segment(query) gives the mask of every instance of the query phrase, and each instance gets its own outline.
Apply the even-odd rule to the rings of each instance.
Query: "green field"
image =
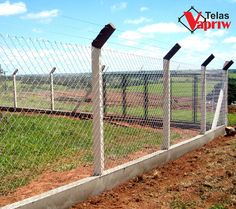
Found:
[[[236,73],[229,73],[229,78],[233,78],[236,79]]]
[[[28,84],[21,84],[19,81],[18,86],[18,97],[17,101],[18,103],[18,107],[22,107],[42,109],[50,109],[50,96],[47,97],[34,94],[47,91],[49,96],[49,86],[45,84],[38,85],[36,86]],[[177,82],[173,82],[172,87],[172,96],[176,98],[177,97],[188,97],[192,100],[192,82],[187,82],[181,83]],[[8,82],[8,90],[0,95],[0,105],[5,106],[13,106],[12,84]],[[172,119],[175,120],[192,121],[192,110],[177,110],[172,110]],[[63,101],[59,101],[55,100],[55,110],[73,111],[77,103],[75,102]],[[127,107],[127,115],[138,116],[143,117],[144,111],[142,106],[134,106],[132,107]],[[149,87],[148,93],[156,95],[162,95],[163,87],[162,89],[162,84],[149,84],[148,89]],[[149,107],[148,113],[150,117],[157,117],[162,118],[163,112],[161,108],[155,107]],[[122,114],[122,108],[119,103],[118,105],[108,106],[106,111],[109,113]],[[127,92],[131,93],[130,97],[135,92],[143,92],[144,86],[140,85],[138,86],[131,86],[127,87]],[[92,112],[92,103],[84,103],[82,102],[78,110],[84,112]],[[62,91],[66,92],[75,90],[59,85],[55,85],[55,91]],[[207,93],[211,92],[212,89],[215,84],[211,82],[207,87]],[[107,89],[110,91],[120,91],[122,90],[117,88]],[[200,95],[200,87],[198,87],[198,95]],[[25,94],[24,92],[28,92],[30,94]],[[199,119],[199,112],[198,117]]]
[[[236,113],[229,113],[228,116],[228,125],[232,126],[236,126]]]
[[[177,81],[179,82],[172,82],[172,95],[178,97],[192,97],[193,93],[193,83],[191,82],[181,82]],[[149,84],[148,87],[148,92],[152,94],[162,95],[163,93],[163,84],[161,83],[157,83],[159,84]],[[127,92],[143,92],[144,90],[144,86],[142,85],[136,85],[132,86],[128,86],[127,88]],[[207,84],[207,93],[210,93],[214,87],[214,85],[217,83],[215,82],[211,82]],[[112,90],[116,92],[120,92],[123,90],[120,88],[114,88],[110,87],[108,90]],[[198,90],[198,95],[200,95],[201,91],[200,84],[199,82],[197,86]]]
[[[80,165],[92,165],[93,160],[92,149],[92,122],[87,120],[78,120],[59,117],[53,117],[46,115],[9,114],[0,114],[0,123],[0,175],[1,180],[0,191],[1,196],[29,182],[40,174],[45,170],[50,170],[58,172],[75,168]],[[160,145],[162,137],[161,132],[151,129],[145,129],[121,126],[115,126],[109,123],[105,122],[105,152],[106,160],[113,159],[121,159],[146,147],[156,148]],[[175,117],[179,117],[191,120],[190,112],[181,111],[176,113]],[[236,118],[235,114],[229,114],[229,125],[236,125]],[[172,132],[171,136],[172,140],[179,139],[182,137],[179,133]]]
[[[27,183],[45,170],[49,170],[60,171],[77,167],[79,165],[91,165],[93,161],[92,150],[92,122],[85,120],[76,120],[59,117],[52,117],[45,115],[6,114],[1,116],[0,137],[0,179],[1,177],[0,194],[2,195],[17,188]],[[155,148],[160,144],[162,136],[160,132],[153,130],[119,126],[115,126],[109,123],[105,123],[105,150],[106,160],[123,158],[128,155],[149,146]],[[172,133],[172,140],[182,137],[176,133]]]

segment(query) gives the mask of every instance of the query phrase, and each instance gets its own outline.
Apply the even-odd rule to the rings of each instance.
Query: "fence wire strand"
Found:
[[[0,174],[1,181],[0,190],[0,197],[8,194],[29,183],[46,172],[64,172],[77,169],[77,175],[73,180],[81,178],[92,174],[94,159],[99,156],[94,156],[94,150],[100,150],[100,145],[96,144],[93,148],[93,131],[99,131],[99,127],[93,126],[93,105],[98,102],[93,94],[92,88],[96,89],[100,86],[93,86],[91,53],[94,48],[67,43],[21,37],[9,36],[5,37],[0,33],[0,62],[2,71],[0,73]],[[101,54],[102,84],[103,114],[104,153],[98,153],[105,156],[105,169],[113,167],[161,149],[163,141],[163,117],[164,111],[163,102],[164,98],[163,75],[163,59],[116,51],[111,49],[102,49]],[[178,62],[170,62],[170,82],[171,144],[199,135],[201,118],[201,72],[200,67]],[[207,70],[206,98],[207,102],[207,130],[211,129],[219,97],[220,91],[223,87],[222,70]],[[222,105],[217,126],[224,124],[223,118],[224,110]]]

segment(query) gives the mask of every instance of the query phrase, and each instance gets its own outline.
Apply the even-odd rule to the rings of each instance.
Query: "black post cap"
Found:
[[[16,69],[13,73],[13,75],[16,75],[18,71],[18,69]]]
[[[201,66],[206,67],[215,57],[212,53],[202,64]]]
[[[223,68],[223,70],[227,71],[234,63],[232,59],[230,62],[229,60]]]
[[[115,30],[115,26],[112,24],[110,23],[106,25],[105,26],[100,32],[97,37],[93,40],[92,45],[92,46],[97,48],[100,49],[101,49],[106,42]]]
[[[53,74],[55,72],[56,68],[57,67],[53,67],[50,73]]]
[[[172,49],[165,55],[163,59],[168,60],[170,60],[178,51],[181,47],[177,42]]]

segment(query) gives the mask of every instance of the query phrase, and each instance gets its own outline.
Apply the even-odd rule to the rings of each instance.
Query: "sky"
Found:
[[[213,53],[216,57],[209,66],[212,68],[222,68],[224,61],[231,60],[236,60],[236,0],[167,0],[163,1],[157,0],[85,0],[34,0],[0,0],[0,34],[5,37],[8,34],[12,36],[42,39],[53,41],[69,43],[74,43],[86,46],[90,46],[92,41],[97,35],[104,25],[111,23],[116,27],[116,30],[106,44],[104,48],[117,50],[162,59],[163,57],[175,43],[179,43],[182,47],[173,59],[187,65],[200,66],[209,55]],[[228,13],[230,18],[226,21],[231,21],[231,25],[229,29],[211,29],[206,32],[201,30],[197,30],[192,34],[179,23],[178,18],[192,6],[201,12],[209,11],[213,13]],[[236,63],[231,67],[236,69]]]

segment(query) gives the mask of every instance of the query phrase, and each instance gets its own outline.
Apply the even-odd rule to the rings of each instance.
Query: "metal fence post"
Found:
[[[205,134],[206,130],[206,69],[207,65],[216,57],[212,54],[202,63],[201,68],[201,80],[202,78],[201,85],[202,85],[201,92],[201,134]]]
[[[164,86],[163,92],[164,96],[163,107],[163,114],[164,112],[163,121],[163,140],[162,144],[161,149],[169,149],[170,145],[170,70],[169,68],[170,60],[177,52],[181,47],[178,43],[164,56],[163,61],[163,88]]]
[[[147,120],[148,118],[148,108],[149,104],[148,91],[148,76],[146,73],[143,78],[144,78],[144,119]]]
[[[92,63],[91,61],[92,67],[92,74],[93,108],[93,140],[94,162],[94,175],[102,175],[102,174],[104,170],[104,141],[103,130],[104,132],[103,125],[103,86],[102,69],[100,61],[101,55],[101,49],[106,42],[115,30],[115,28],[112,24],[108,24],[101,30],[97,37],[93,40],[92,44],[91,55]]]
[[[16,75],[18,71],[18,69],[17,69],[13,72],[12,77],[13,75],[13,91],[14,105],[15,110],[16,109],[18,105],[17,104],[17,94],[16,79]]]
[[[197,105],[198,99],[197,101],[198,93],[198,85],[197,87],[198,79],[196,75],[195,74],[193,81],[194,82],[193,85],[193,102],[192,107],[193,105],[193,111],[192,109],[193,113],[193,122],[196,123],[197,123],[197,109],[198,103]]]
[[[127,111],[127,105],[126,96],[127,80],[127,76],[128,75],[124,74],[123,73],[121,82],[122,90],[122,111],[123,117],[126,117]]]
[[[227,118],[228,114],[228,70],[234,62],[233,61],[232,59],[231,61],[229,61],[225,62],[223,69],[223,108],[222,106],[223,110],[223,122],[226,127],[228,124],[228,116]]]
[[[54,66],[53,68],[50,72],[50,83],[51,97],[51,109],[53,112],[55,108],[54,107],[54,88],[53,77],[53,73],[54,73],[56,69]]]

